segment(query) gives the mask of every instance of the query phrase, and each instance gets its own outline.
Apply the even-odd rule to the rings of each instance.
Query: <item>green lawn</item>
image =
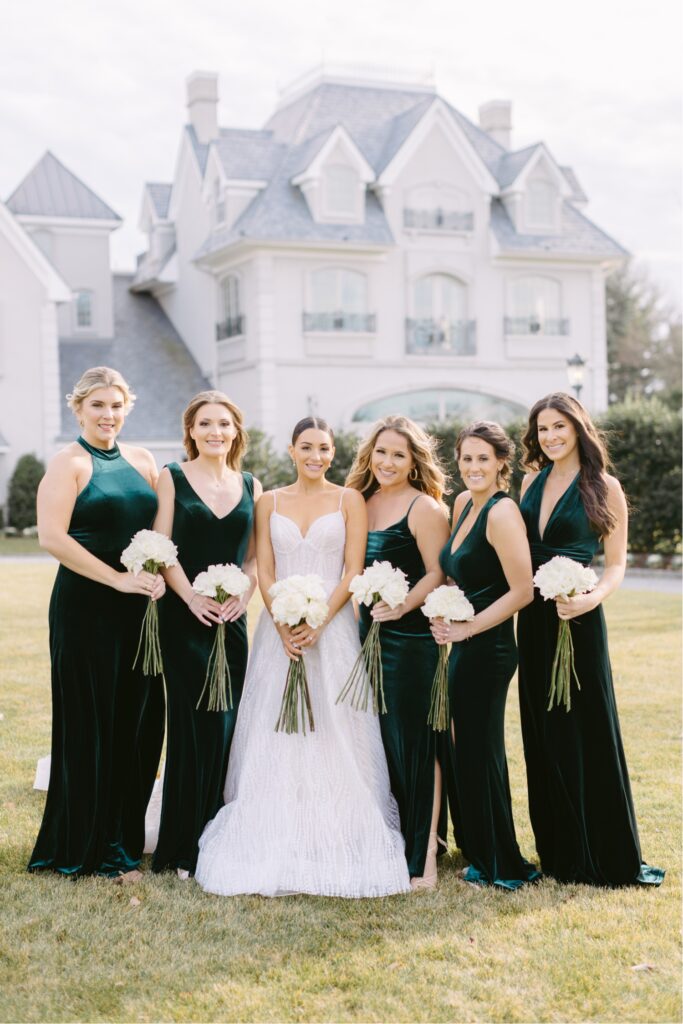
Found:
[[[25,537],[21,536],[13,537],[8,537],[0,533],[0,556],[18,556],[39,554],[45,554],[40,547],[37,537]]]
[[[607,891],[545,882],[514,894],[475,890],[456,879],[461,860],[455,851],[441,862],[441,883],[435,892],[371,901],[350,902],[303,897],[222,899],[203,894],[194,883],[147,874],[142,882],[123,887],[95,878],[75,883],[52,876],[28,876],[24,870],[41,817],[45,794],[31,791],[36,759],[49,751],[50,720],[46,611],[54,569],[49,563],[0,564],[0,639],[2,658],[0,697],[0,1018],[5,1021],[680,1021],[680,719],[679,598],[628,591],[615,596],[607,607],[622,724],[645,858],[668,869],[662,889]],[[508,709],[508,749],[519,842],[527,855],[535,853],[527,815],[516,694],[512,690]]]

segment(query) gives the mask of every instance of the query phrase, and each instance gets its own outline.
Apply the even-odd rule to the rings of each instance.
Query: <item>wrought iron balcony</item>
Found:
[[[531,335],[535,334],[546,335],[568,335],[570,331],[570,322],[568,318],[539,318],[531,316],[528,317],[504,317],[504,329],[506,335]]]
[[[352,313],[340,311],[325,313],[303,313],[303,332],[345,332],[374,333],[376,329],[376,314]]]
[[[216,340],[218,341],[244,334],[245,328],[245,316],[241,314],[235,317],[230,317],[216,324]]]
[[[476,354],[476,320],[408,319],[406,321],[406,351],[411,354],[455,356]]]
[[[438,208],[429,210],[404,208],[404,228],[432,231],[472,231],[474,226],[474,217],[473,212],[451,211]]]

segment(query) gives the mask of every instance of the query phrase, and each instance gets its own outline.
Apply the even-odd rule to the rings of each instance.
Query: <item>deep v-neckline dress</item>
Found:
[[[223,804],[223,787],[247,663],[247,614],[225,625],[226,650],[230,669],[233,708],[220,713],[196,707],[204,685],[207,664],[215,638],[215,629],[200,622],[177,595],[169,587],[160,607],[160,631],[167,691],[167,750],[159,834],[153,860],[153,871],[177,868],[194,872],[198,851],[198,840],[205,826]],[[172,538],[178,549],[178,559],[190,583],[211,564],[233,563],[241,567],[246,555],[254,520],[253,475],[243,472],[243,491],[237,504],[226,515],[218,517],[198,495],[177,462],[168,465],[175,489]]]
[[[572,705],[569,713],[562,706],[547,710],[551,671],[556,646],[559,621],[554,604],[535,591],[533,603],[520,611],[518,621],[520,709],[528,783],[530,816],[543,871],[561,881],[602,885],[661,884],[664,871],[643,864],[628,773],[620,731],[602,605],[571,621],[575,666],[581,685],[580,691],[572,680]],[[533,479],[520,504],[527,528],[534,569],[559,554],[589,565],[599,548],[599,537],[586,516],[577,476],[554,505],[541,538],[538,521],[544,488],[552,466],[547,466]]]

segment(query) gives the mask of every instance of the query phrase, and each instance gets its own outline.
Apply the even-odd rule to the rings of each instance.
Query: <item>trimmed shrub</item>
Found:
[[[262,431],[256,428],[248,430],[249,438],[247,451],[243,461],[243,469],[253,474],[261,483],[264,491],[283,486],[291,482],[293,477],[290,459],[286,453],[280,455],[275,452],[270,438]]]
[[[10,525],[20,530],[36,525],[36,497],[38,486],[45,472],[44,464],[32,454],[25,454],[19,458],[9,483],[8,492],[8,517]]]

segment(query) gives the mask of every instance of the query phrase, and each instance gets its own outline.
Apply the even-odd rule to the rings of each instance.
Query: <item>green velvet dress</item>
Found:
[[[180,868],[194,873],[198,854],[198,840],[205,826],[223,805],[223,788],[247,662],[247,615],[225,625],[227,654],[231,679],[233,709],[224,712],[206,711],[206,694],[200,711],[196,707],[204,686],[207,664],[215,637],[214,627],[203,625],[169,587],[160,607],[160,634],[167,691],[167,749],[159,836],[152,865],[154,871]],[[172,538],[178,549],[178,559],[190,583],[211,564],[233,563],[241,567],[246,555],[254,519],[253,476],[243,472],[243,491],[240,501],[230,513],[218,518],[194,491],[178,463],[168,465],[176,489]]]
[[[665,872],[643,864],[628,774],[620,732],[608,650],[606,625],[602,605],[570,622],[580,691],[572,680],[572,704],[569,713],[562,706],[547,710],[552,663],[556,646],[559,622],[554,601],[545,601],[537,590],[532,604],[520,612],[518,625],[520,710],[528,781],[530,816],[543,871],[561,881],[601,885],[660,884]],[[552,466],[545,467],[531,483],[521,503],[531,548],[534,570],[558,554],[589,565],[600,542],[585,513],[577,476],[555,505],[541,538],[539,531],[539,515],[545,482]]]
[[[88,874],[115,875],[138,867],[144,844],[144,816],[157,771],[163,738],[163,690],[161,678],[143,677],[140,664],[132,670],[147,598],[122,593],[61,566],[55,580],[49,610],[53,713],[50,780],[42,825],[29,864],[29,870],[50,869],[72,877]],[[123,572],[120,555],[138,530],[151,527],[158,505],[155,492],[115,446],[112,450],[96,449],[79,437],[78,442],[92,455],[92,478],[77,498],[67,533],[103,562]]]
[[[383,624],[380,629],[384,689],[387,713],[379,716],[382,738],[388,765],[391,788],[399,809],[401,828],[406,844],[406,859],[411,877],[421,877],[424,871],[434,799],[434,768],[437,755],[437,736],[428,724],[432,684],[437,664],[438,648],[430,632],[428,622],[419,607],[396,621]],[[384,530],[368,532],[365,566],[370,566],[375,560],[386,561],[405,572],[411,589],[425,574],[425,568],[416,542],[408,526],[410,508],[402,520]],[[369,608],[360,606],[360,638],[363,642],[372,623]],[[446,839],[447,810],[445,800],[439,832]]]
[[[539,877],[539,873],[522,857],[517,842],[513,820],[504,737],[504,721],[507,692],[518,663],[512,617],[498,625],[452,646],[449,662],[449,697],[452,727],[449,737],[448,794],[457,845],[470,865],[465,876],[467,881],[511,890]],[[509,587],[497,554],[485,536],[489,511],[498,502],[507,498],[504,492],[496,492],[482,508],[471,530],[453,554],[450,549],[473,502],[467,503],[440,558],[442,569],[462,589],[478,614],[505,594]]]

